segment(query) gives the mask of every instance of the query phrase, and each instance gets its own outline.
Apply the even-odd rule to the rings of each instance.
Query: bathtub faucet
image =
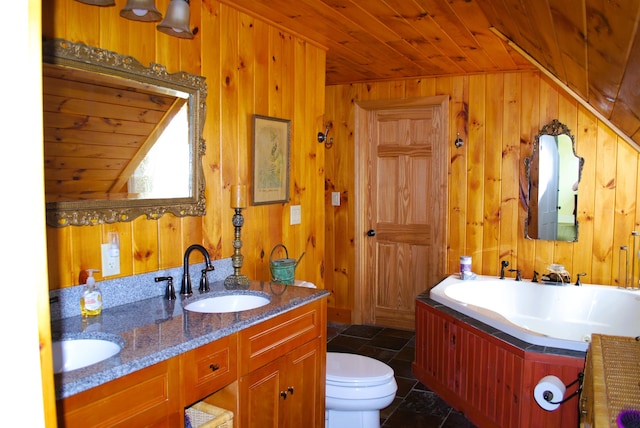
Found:
[[[516,276],[515,281],[521,281],[521,273],[520,269],[509,269],[509,272],[516,272]]]
[[[581,281],[581,277],[584,276],[586,276],[586,272],[584,273],[578,273],[577,276],[577,280],[575,284],[576,286],[580,286],[582,285]]]
[[[503,260],[502,262],[501,260],[501,265],[500,278],[501,280],[505,279],[505,278],[504,271],[505,273],[505,268],[509,266],[509,261],[505,260]]]

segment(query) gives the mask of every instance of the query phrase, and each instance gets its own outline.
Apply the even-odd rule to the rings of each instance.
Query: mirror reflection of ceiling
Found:
[[[188,142],[188,94],[156,88],[152,86],[113,76],[46,63],[43,66],[43,109],[44,131],[45,187],[46,202],[186,197],[190,196],[189,168],[190,153],[188,144],[175,144],[180,141]]]
[[[573,1],[533,0],[508,1],[496,0],[410,2],[399,0],[376,0],[336,2],[328,0],[309,0],[302,2],[289,2],[286,7],[271,0],[222,0],[227,3],[302,35],[327,47],[326,81],[328,85],[439,75],[457,75],[467,73],[531,69],[532,65],[502,41],[489,27],[494,27],[520,47],[547,70],[633,140],[640,145],[640,98],[638,94],[640,67],[640,2],[630,0],[608,1],[577,0]]]

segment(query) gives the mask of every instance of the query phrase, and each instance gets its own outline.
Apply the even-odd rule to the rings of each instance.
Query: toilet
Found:
[[[326,399],[325,428],[380,428],[380,410],[390,405],[395,397],[397,386],[392,368],[381,362],[369,357],[345,353],[327,352],[326,373]]]

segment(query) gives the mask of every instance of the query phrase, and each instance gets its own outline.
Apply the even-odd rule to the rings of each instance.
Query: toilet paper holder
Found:
[[[578,382],[578,387],[576,391],[569,395],[565,397],[560,401],[556,402],[552,401],[553,399],[553,393],[549,391],[545,391],[543,394],[543,399],[551,404],[556,404],[560,405],[577,395],[581,392],[583,385],[584,372],[579,372],[577,379],[570,383],[564,386],[567,390]]]

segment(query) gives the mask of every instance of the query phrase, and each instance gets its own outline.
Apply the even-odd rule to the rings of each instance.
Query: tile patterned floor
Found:
[[[347,325],[328,323],[328,339],[327,350],[331,352],[346,352],[364,355],[380,360],[394,369],[398,390],[394,402],[388,407],[381,411],[381,428],[472,428],[476,427],[459,412],[449,406],[433,392],[416,380],[412,373],[411,366],[414,358],[415,346],[415,335],[413,331],[362,325]]]

